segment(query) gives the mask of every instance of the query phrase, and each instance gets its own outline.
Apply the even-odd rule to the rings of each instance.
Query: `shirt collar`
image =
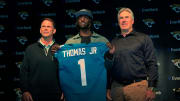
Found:
[[[40,44],[46,48],[49,48],[54,44],[55,40],[53,39],[51,43],[47,46],[41,41],[41,40],[40,38],[38,42],[40,43]]]
[[[128,33],[125,37],[127,37],[135,35],[134,32],[135,34],[135,30],[131,31],[129,34]],[[124,38],[124,36],[121,34],[119,34],[118,37],[120,38]]]
[[[80,33],[78,33],[74,38],[74,39],[78,39],[81,38]],[[98,36],[93,30],[91,37],[97,37]]]

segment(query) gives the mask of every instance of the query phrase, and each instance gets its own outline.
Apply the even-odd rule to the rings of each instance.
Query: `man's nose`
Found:
[[[87,17],[83,16],[82,15],[81,20],[85,20],[86,18]]]
[[[124,23],[128,21],[124,20],[121,22]]]

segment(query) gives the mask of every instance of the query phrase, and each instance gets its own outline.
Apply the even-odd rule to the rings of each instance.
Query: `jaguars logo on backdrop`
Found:
[[[20,69],[22,65],[22,61],[18,62],[15,63],[18,69],[19,68]]]
[[[29,18],[29,13],[25,11],[20,11],[22,12],[18,12],[18,14],[22,20],[27,20],[28,16]]]
[[[171,62],[173,63],[174,67],[175,70],[180,71],[180,59],[172,59]],[[178,81],[179,83],[180,79],[180,76],[176,74],[177,75],[172,75],[168,76],[168,80],[173,81]]]
[[[42,0],[42,1],[45,5],[49,7],[53,4],[53,0]]]
[[[153,25],[154,23],[155,25],[155,21],[151,18],[146,18],[148,19],[144,19],[142,20],[147,27],[151,28]]]
[[[93,25],[95,29],[100,29],[100,28],[102,25],[103,24],[99,21],[93,21]]]
[[[173,59],[171,60],[175,67],[176,66],[179,70],[180,68],[180,59]]]
[[[101,0],[92,0],[95,4],[99,4]]]
[[[76,10],[72,9],[68,9],[67,11],[66,9],[66,14],[72,18],[75,18],[75,14]]]
[[[116,11],[119,11],[121,8],[122,7],[118,7],[117,6]]]
[[[180,88],[173,88],[172,90],[174,93],[176,99],[178,99],[178,101],[180,100]]]
[[[19,36],[21,37],[16,37],[19,42],[21,45],[25,45],[28,40],[25,36]]]
[[[180,31],[174,31],[172,32],[169,33],[177,40],[180,40]]]
[[[173,4],[169,6],[171,7],[171,8],[174,12],[179,13],[180,13],[180,4]]]
[[[1,0],[0,3],[0,8],[4,8],[7,4],[4,0]]]

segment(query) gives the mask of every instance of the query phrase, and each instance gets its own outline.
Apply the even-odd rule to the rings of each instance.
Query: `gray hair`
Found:
[[[126,11],[130,13],[132,17],[133,21],[134,19],[134,14],[130,8],[126,8],[125,7],[121,8],[118,12],[117,17],[117,20],[119,18],[119,14],[124,11]]]

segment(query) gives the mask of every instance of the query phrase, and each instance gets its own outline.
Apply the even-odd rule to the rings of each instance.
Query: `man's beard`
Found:
[[[82,26],[79,24],[77,24],[77,28],[81,30],[85,30],[90,29],[91,25],[89,22],[88,24],[87,24],[83,26]]]

